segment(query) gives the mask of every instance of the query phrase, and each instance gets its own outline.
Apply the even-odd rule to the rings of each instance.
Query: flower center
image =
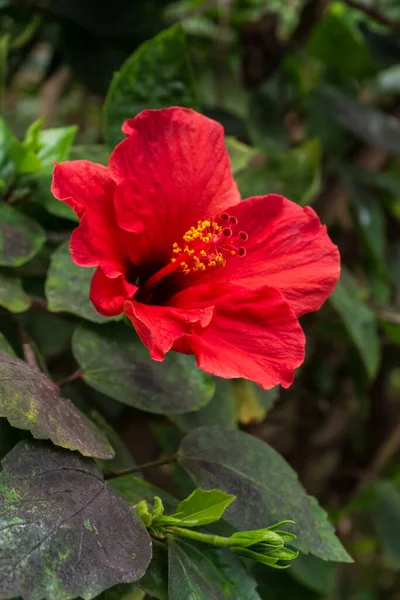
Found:
[[[223,212],[214,222],[206,220],[198,222],[196,227],[191,227],[183,236],[183,242],[180,246],[176,241],[172,246],[172,256],[169,263],[151,276],[141,287],[141,297],[147,297],[152,295],[152,290],[159,284],[162,279],[175,272],[182,273],[186,275],[193,272],[204,271],[209,268],[224,267],[229,259],[236,256],[241,257],[245,256],[246,250],[243,245],[248,240],[248,234],[239,229],[238,219]]]
[[[244,257],[246,251],[242,244],[247,241],[248,237],[247,233],[239,230],[237,218],[222,212],[217,221],[198,221],[197,227],[192,226],[183,236],[183,244],[174,243],[171,261],[178,270],[186,275],[192,272],[204,271],[208,268],[219,267],[224,267],[228,259],[234,256]]]

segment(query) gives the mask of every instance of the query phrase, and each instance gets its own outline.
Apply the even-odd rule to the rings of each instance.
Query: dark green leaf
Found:
[[[399,64],[400,59],[400,42],[398,32],[387,29],[383,31],[375,28],[374,26],[370,26],[367,22],[364,21],[359,24],[359,28],[363,36],[366,43],[366,46],[377,65],[384,68]],[[396,5],[398,0],[393,0]]]
[[[90,411],[88,415],[98,428],[105,436],[113,448],[115,455],[112,460],[96,459],[97,464],[103,472],[115,472],[134,467],[136,464],[130,452],[121,439],[115,430],[98,412]]]
[[[380,358],[380,348],[375,315],[360,298],[360,290],[357,284],[348,271],[342,269],[341,277],[333,293],[330,297],[330,301],[341,317],[345,325],[352,340],[356,346],[364,363],[369,376],[373,377],[376,373],[379,366]]]
[[[5,337],[1,332],[0,334],[0,353],[6,353],[15,356],[15,353],[11,346]]]
[[[49,310],[53,312],[66,312],[74,314],[96,323],[101,323],[109,321],[109,319],[97,312],[89,299],[90,284],[95,268],[85,268],[77,266],[72,262],[69,249],[69,242],[64,242],[52,255],[51,262],[46,281],[46,295],[49,306]]]
[[[50,359],[63,353],[69,351],[72,334],[74,327],[72,323],[56,315],[49,312],[40,312],[32,309],[19,315],[19,319],[21,323],[27,331],[37,346],[38,349],[45,360]]]
[[[178,427],[172,423],[164,422],[156,422],[151,425],[151,430],[160,448],[165,455],[174,455],[178,450],[184,435]],[[184,469],[176,461],[169,466],[169,471],[177,486],[177,491],[181,497],[187,497],[193,490],[194,486],[192,480]],[[180,415],[173,415],[174,420],[179,420]]]
[[[179,526],[190,527],[197,527],[209,524],[220,519],[227,508],[234,500],[235,496],[226,493],[218,490],[204,490],[200,488],[193,491],[191,495],[179,504],[173,517],[177,519]]]
[[[321,60],[324,66],[339,71],[341,76],[354,77],[361,77],[369,75],[374,72],[374,67],[369,57],[368,52],[355,25],[350,25],[341,15],[330,13],[318,23],[314,30],[308,45],[309,52],[312,56]]]
[[[357,179],[356,174],[349,169],[342,167],[340,173],[342,179],[350,193],[351,207],[359,229],[370,254],[376,260],[385,268],[384,264],[385,244],[385,232],[386,226],[384,213],[378,199]]]
[[[72,209],[64,202],[57,200],[52,194],[50,189],[52,181],[52,174],[40,171],[35,177],[32,183],[32,200],[43,206],[48,213],[57,217],[70,220],[75,222],[79,220],[77,216]]]
[[[296,561],[294,561],[290,569],[283,571],[278,571],[266,568],[262,565],[253,564],[252,571],[256,578],[258,585],[258,590],[262,600],[317,600],[320,596],[298,584],[290,575],[292,568]]]
[[[131,475],[126,475],[121,477],[116,478],[109,480],[109,485],[123,498],[131,505],[133,506],[145,499],[149,505],[153,504],[155,496],[160,497],[167,512],[174,512],[178,503],[178,502],[171,494],[141,478]]]
[[[29,261],[40,249],[44,243],[45,239],[45,235],[42,229],[36,222],[4,203],[0,203],[0,266],[19,266]]]
[[[168,554],[169,558],[169,598],[178,600],[261,600],[256,590],[256,582],[240,561],[228,551],[213,548],[208,546],[191,543],[181,539],[171,538],[169,542]]]
[[[70,600],[79,595],[85,600],[89,600],[114,584],[135,581],[143,575],[151,558],[151,542],[148,534],[132,509],[105,484],[93,461],[43,443],[20,442],[3,460],[3,471],[0,476],[0,597],[5,598],[20,595],[31,600]]]
[[[214,395],[211,400],[200,410],[173,416],[171,418],[181,431],[185,432],[200,426],[209,425],[213,425],[219,423],[225,427],[230,428],[235,428],[237,424],[234,400],[232,381],[216,378],[216,386]]]
[[[400,153],[400,125],[397,119],[363,103],[351,98],[335,88],[326,86],[320,89],[318,93],[325,104],[326,110],[334,117],[336,121],[355,135],[367,143],[378,147],[386,151],[399,155]]]
[[[248,127],[252,142],[259,148],[268,154],[275,154],[280,151],[286,151],[288,146],[288,141],[285,129],[284,116],[281,103],[278,102],[277,97],[281,92],[278,88],[275,81],[260,88],[252,92],[249,97],[248,122]]]
[[[10,156],[10,152],[12,145],[15,140],[15,136],[9,128],[4,118],[3,119],[0,114],[0,173],[1,177],[6,177],[12,172],[13,168],[12,162]]]
[[[94,424],[75,408],[71,401],[60,396],[58,389],[53,383],[42,374],[21,360],[6,354],[2,354],[0,362],[0,416],[6,417],[12,426],[31,431],[34,437],[41,439],[50,439],[55,444],[71,450],[77,450],[86,456],[93,456],[101,458],[113,458],[113,451],[107,440]]]
[[[172,600],[168,595],[168,556],[165,544],[153,540],[152,544],[153,550],[153,556],[149,566],[144,576],[140,579],[136,585],[142,590],[146,592],[151,598],[155,598],[158,600]]]
[[[115,75],[108,92],[104,108],[104,135],[108,145],[112,148],[122,139],[121,126],[126,119],[135,117],[142,110],[151,108],[155,109],[171,106],[183,106],[198,109],[199,107],[194,81],[186,47],[184,32],[180,26],[175,26],[161,33],[138,48],[134,53],[123,65],[120,71]]]
[[[95,600],[145,600],[144,592],[143,592],[134,584],[119,584],[103,592],[101,595],[97,596]]]
[[[321,148],[318,139],[310,139],[298,147],[271,157],[260,155],[245,169],[239,172],[236,177],[239,189],[243,198],[259,195],[264,195],[271,192],[284,195],[302,206],[311,203],[319,191],[321,183],[320,163],[321,159]]]
[[[162,414],[186,412],[202,406],[210,400],[214,392],[214,385],[211,378],[205,376],[197,367],[193,357],[171,352],[166,357],[163,362],[156,362],[151,359],[146,348],[136,336],[134,330],[122,324],[98,327],[81,326],[75,332],[73,338],[73,353],[84,373],[83,377],[88,384],[103,393],[121,402],[149,412]]]
[[[89,160],[96,163],[107,165],[108,161],[109,153],[106,146],[101,144],[88,144],[90,145],[74,144],[70,150],[69,155],[69,160]]]
[[[400,490],[392,481],[381,481],[374,485],[371,490],[373,495],[371,503],[368,508],[368,512],[373,526],[385,552],[395,567],[400,567]]]
[[[30,305],[30,300],[28,295],[23,291],[21,279],[11,272],[0,270],[0,305],[12,312],[18,313],[27,310]]]
[[[334,575],[336,567],[334,563],[328,562],[311,555],[301,555],[291,564],[291,568],[289,572],[297,581],[315,592],[328,596],[334,592]]]
[[[263,529],[281,520],[292,519],[297,524],[289,528],[299,537],[291,543],[300,551],[313,554],[327,560],[348,562],[352,560],[335,535],[333,527],[327,519],[327,515],[312,496],[308,496],[298,481],[296,473],[274,449],[260,440],[239,431],[223,430],[219,427],[201,427],[189,433],[181,445],[179,461],[187,470],[198,485],[205,488],[218,488],[235,495],[236,499],[224,514],[224,519],[239,530]]]

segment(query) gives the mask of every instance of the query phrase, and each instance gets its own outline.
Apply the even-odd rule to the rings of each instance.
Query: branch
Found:
[[[108,480],[120,477],[138,472],[144,469],[157,467],[169,464],[176,462],[178,458],[178,454],[175,454],[168,457],[163,458],[156,461],[146,463],[116,472],[109,472],[104,474],[104,479]]]
[[[387,26],[400,26],[400,22],[397,21],[391,17],[386,15],[382,13],[371,5],[368,5],[363,2],[359,2],[355,0],[343,0],[349,7],[353,8],[362,12],[368,16],[372,19],[381,24]]]

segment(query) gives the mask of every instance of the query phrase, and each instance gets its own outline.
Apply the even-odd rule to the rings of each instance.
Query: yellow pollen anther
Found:
[[[232,242],[228,246],[225,238],[228,236],[222,236],[223,227],[216,222],[212,222],[207,220],[197,222],[197,226],[193,226],[183,235],[183,239],[186,244],[181,248],[177,242],[174,242],[172,246],[172,252],[177,257],[171,258],[171,262],[176,263],[178,269],[186,275],[191,272],[204,271],[209,267],[222,267],[226,265],[226,260],[227,254],[234,256],[237,254],[237,250],[232,248]],[[186,262],[181,259],[185,258]]]

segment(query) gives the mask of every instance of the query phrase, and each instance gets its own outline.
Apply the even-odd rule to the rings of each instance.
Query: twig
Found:
[[[400,325],[400,313],[394,311],[390,309],[386,308],[373,307],[375,311],[376,314],[384,319],[389,322],[398,325]]]
[[[21,324],[21,323],[17,321],[19,335],[21,343],[23,353],[25,361],[33,368],[37,371],[41,373],[41,369],[38,363],[34,349],[33,350],[34,343],[29,334]]]
[[[116,472],[109,472],[104,474],[104,479],[108,480],[120,477],[138,472],[144,469],[157,467],[169,464],[176,462],[178,458],[178,454],[175,454],[168,457],[163,458],[156,461],[146,463]]]
[[[368,5],[363,2],[359,2],[355,0],[344,0],[345,3],[352,8],[360,11],[367,15],[374,20],[379,23],[386,26],[400,26],[400,22],[382,13],[373,6],[372,5]]]
[[[79,368],[75,372],[63,379],[57,382],[57,387],[61,388],[74,381],[78,379],[83,378],[82,377],[84,373],[83,369]]]
[[[398,424],[393,429],[385,441],[377,451],[369,465],[365,470],[352,494],[353,498],[371,482],[379,478],[385,468],[400,450],[400,424]]]

